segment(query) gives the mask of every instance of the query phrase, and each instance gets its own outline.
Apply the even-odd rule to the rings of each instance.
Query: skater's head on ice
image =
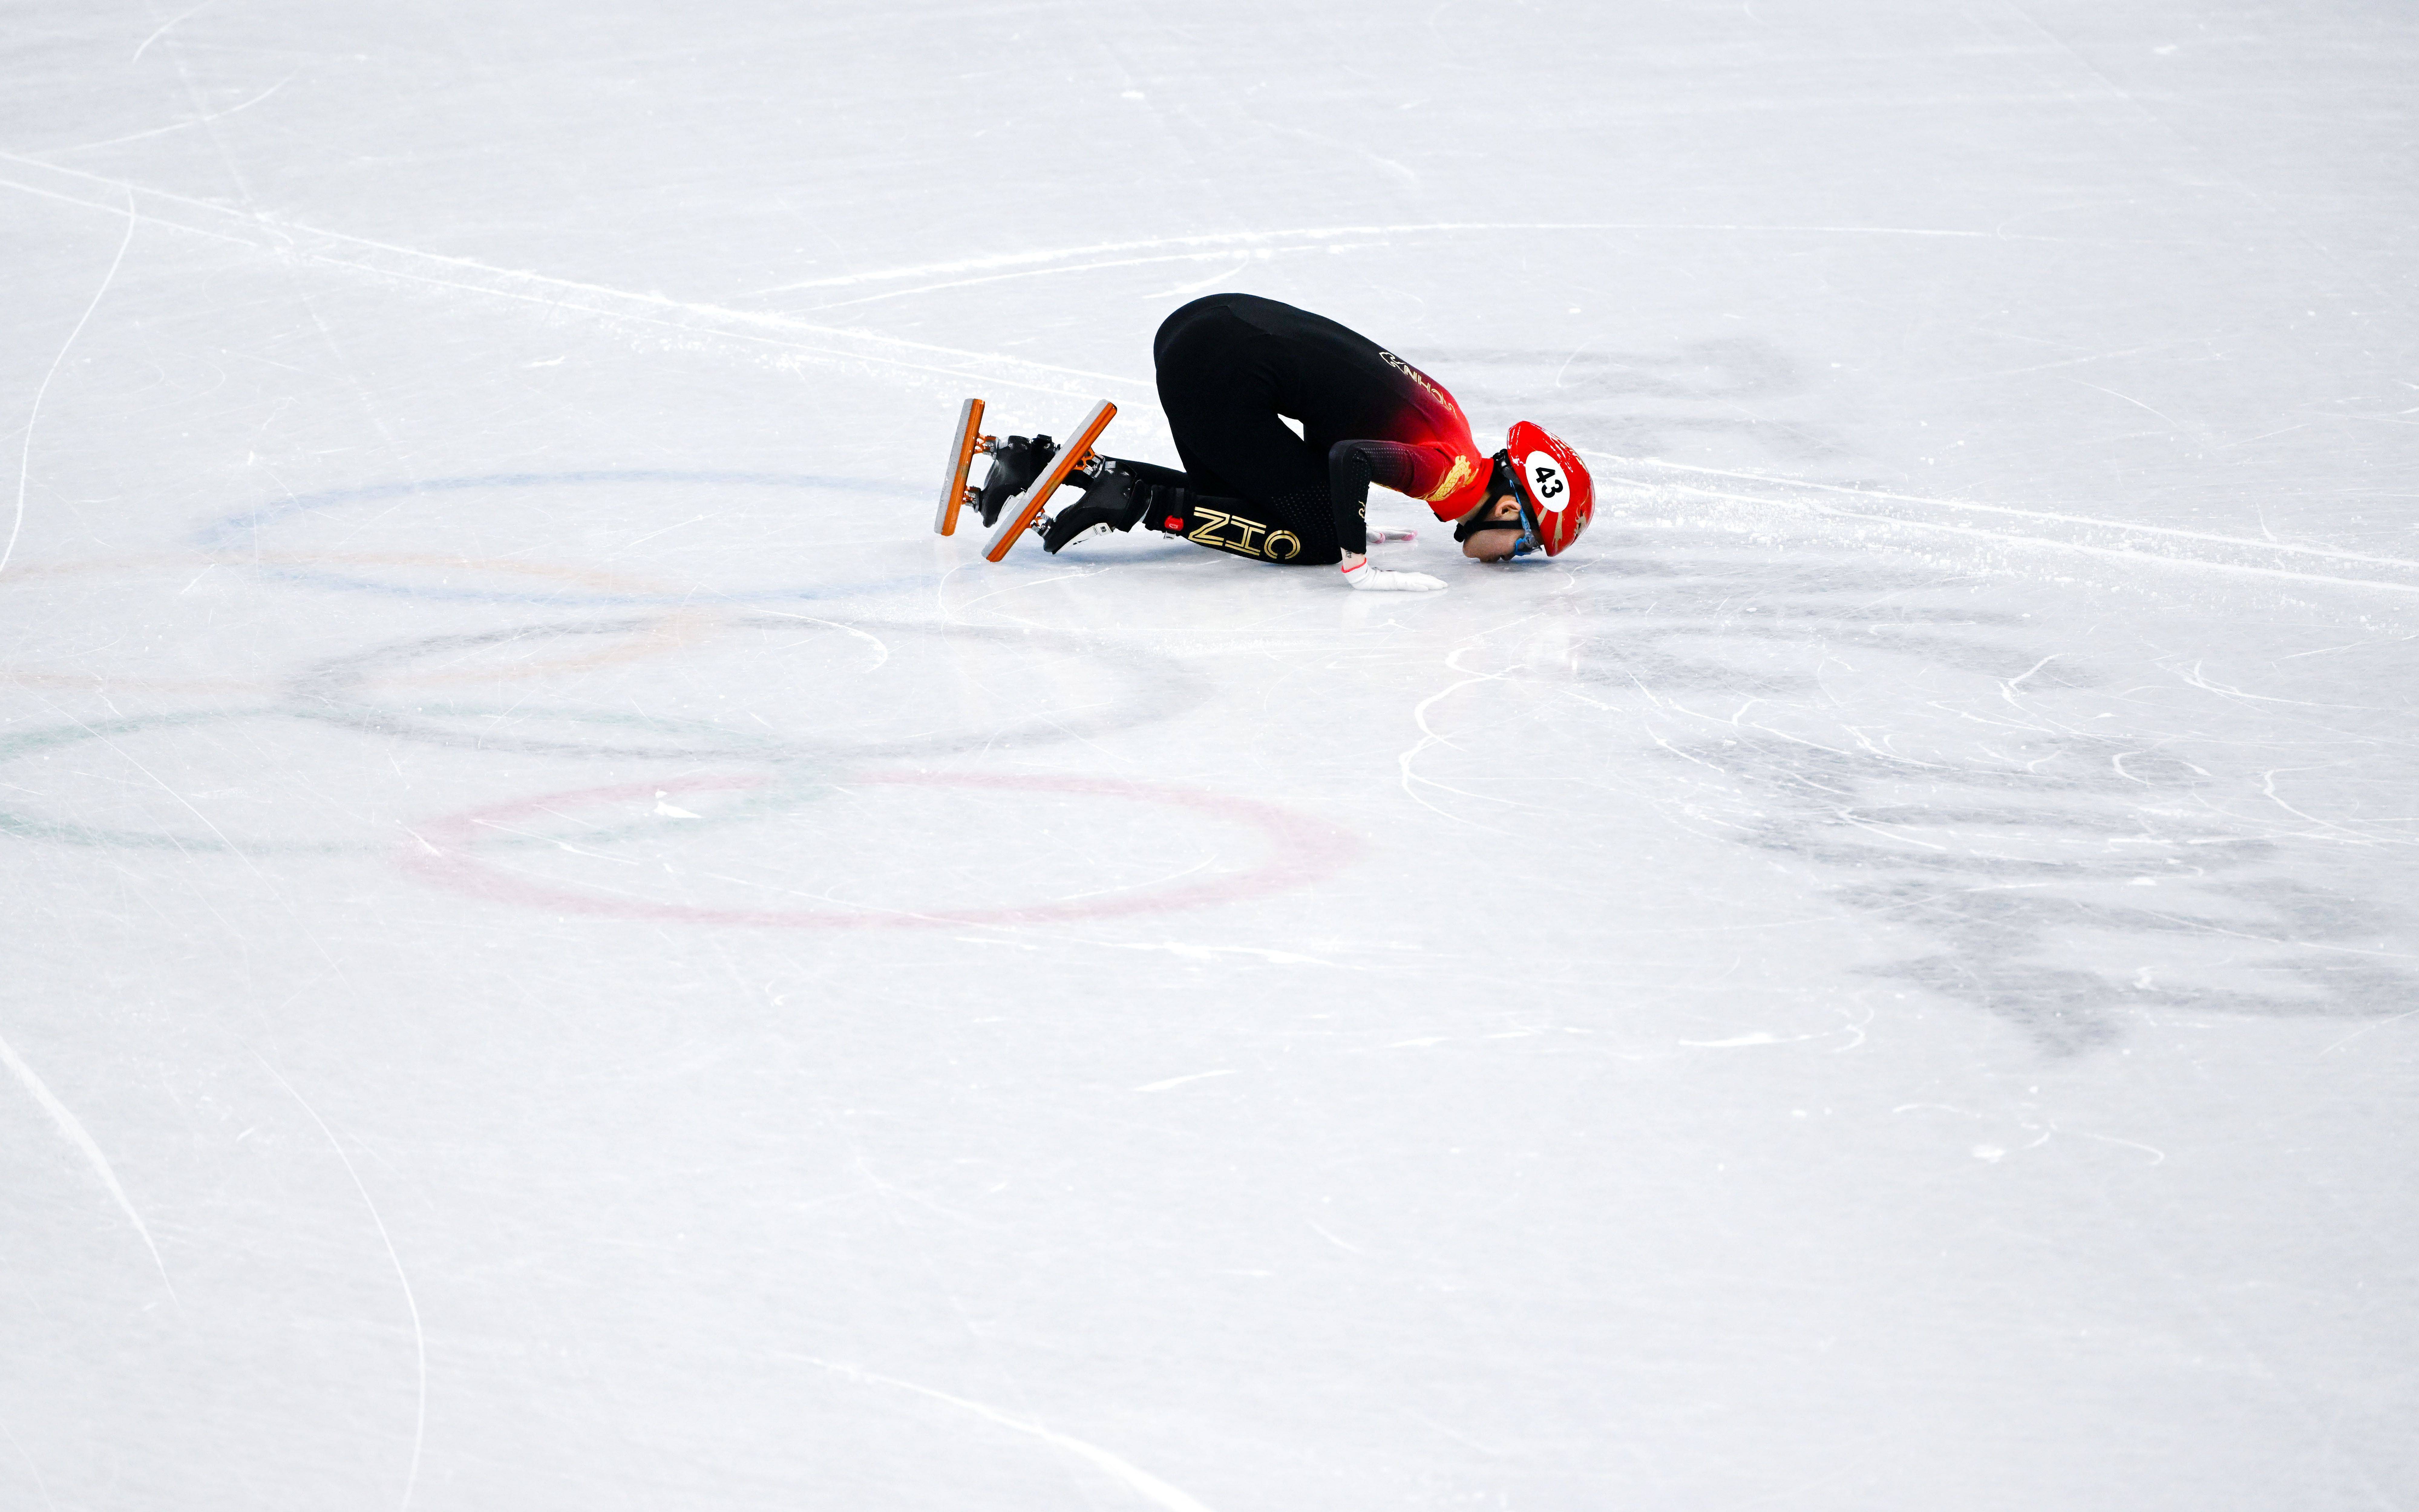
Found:
[[[1466,556],[1482,561],[1503,561],[1537,553],[1559,555],[1584,529],[1592,517],[1592,479],[1584,465],[1564,443],[1531,422],[1513,425],[1504,449],[1493,455],[1486,499],[1456,520],[1455,534]]]
[[[1518,500],[1508,494],[1491,494],[1486,501],[1456,523],[1455,532],[1465,555],[1477,561],[1495,562],[1514,559],[1531,549],[1528,532],[1520,517]]]

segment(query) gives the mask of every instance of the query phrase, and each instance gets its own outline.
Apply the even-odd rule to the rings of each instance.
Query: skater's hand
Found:
[[[1344,579],[1356,590],[1407,592],[1429,592],[1444,590],[1448,585],[1440,579],[1422,573],[1372,568],[1365,555],[1346,553],[1341,563]]]

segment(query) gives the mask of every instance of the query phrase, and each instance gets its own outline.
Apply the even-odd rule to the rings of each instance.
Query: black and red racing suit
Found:
[[[1275,301],[1225,292],[1192,301],[1166,317],[1153,341],[1158,390],[1184,468],[1180,511],[1155,510],[1144,522],[1212,548],[1270,562],[1326,564],[1366,549],[1365,499],[1372,482],[1427,501],[1441,520],[1457,518],[1486,499],[1491,461],[1477,449],[1462,409],[1443,387],[1399,357],[1337,322]],[[1148,469],[1157,482],[1176,483],[1163,470]],[[1283,419],[1299,422],[1300,436]]]

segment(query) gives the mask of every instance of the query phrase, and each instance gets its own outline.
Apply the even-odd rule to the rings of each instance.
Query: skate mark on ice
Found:
[[[980,1403],[908,1381],[809,1356],[782,1353],[775,1357],[805,1364],[856,1381],[871,1382],[919,1395],[959,1408],[1002,1427],[1037,1439],[1100,1469],[1165,1512],[1211,1512],[1209,1507],[1183,1491],[1103,1448]]]
[[[1420,754],[1435,746],[1452,747],[1453,742],[1429,724],[1429,711],[1460,689],[1502,678],[1506,672],[1472,673],[1428,695],[1412,708],[1412,720],[1422,738],[1397,755],[1398,783],[1405,795],[1440,816],[1478,828],[1476,823],[1439,808],[1413,789],[1414,782],[1457,795],[1522,808],[1532,807],[1512,799],[1491,795],[1472,794],[1416,774],[1413,768]],[[1449,653],[1444,662],[1449,671],[1463,672],[1459,658],[1467,644]],[[1497,626],[1473,638],[1473,642],[1508,626]]]
[[[55,1095],[5,1039],[0,1039],[0,1058],[64,1135],[74,1145],[142,1240],[173,1302],[181,1308],[174,1287],[146,1224],[123,1189],[104,1153],[78,1119]]]
[[[125,234],[101,282],[56,353],[39,385],[23,428],[12,524],[5,545],[0,545],[0,573],[5,571],[21,536],[24,517],[29,477],[31,450],[42,404],[60,366],[114,282],[131,244],[137,223],[130,193],[127,209],[128,222]]]
[[[1844,1035],[1854,1036],[1850,1043],[1841,1049],[1852,1049],[1864,1041],[1863,1026],[1851,1025],[1840,1029],[1792,1035],[1778,1035],[1765,1031],[1753,1031],[1718,1040],[1682,1040],[1676,1042],[1693,1048],[1745,1048],[1805,1042],[1836,1038]]]
[[[2406,1021],[2419,1014],[2419,1008],[2385,1018],[2356,1029],[2326,1046],[2319,1053],[2322,1056],[2328,1055],[2377,1029]]]
[[[79,143],[48,150],[48,156],[54,158],[73,153],[96,150],[187,130],[195,126],[206,126],[262,103],[279,92],[300,72],[299,68],[257,94],[238,104],[218,111],[193,116],[169,124],[99,141]]]
[[[1227,955],[1249,956],[1271,964],[1333,966],[1334,963],[1320,958],[1289,951],[1245,946],[1195,944],[1187,942],[1128,942],[1067,939],[1066,943],[1117,949],[1167,952],[1186,960],[1210,961]]]
[[[2075,1132],[2077,1136],[2137,1150],[2152,1156],[2151,1165],[2163,1165],[2167,1157],[2165,1151],[2145,1144],[2114,1136],[2087,1133]]]
[[[890,650],[886,643],[868,631],[845,623],[813,616],[766,609],[759,611],[760,616],[820,625],[840,631],[868,644],[872,649],[872,660],[866,666],[856,670],[860,674],[876,671],[890,659]]]
[[[216,0],[200,0],[200,3],[175,16],[159,26],[140,43],[130,59],[130,65],[139,63],[145,52],[168,32],[213,4]]]
[[[1177,285],[1140,297],[1154,300],[1199,295],[1204,291],[1219,285],[1231,284],[1235,276],[1244,271],[1250,266],[1251,258],[1243,258],[1226,269],[1201,279]]]
[[[1701,223],[1541,223],[1449,222],[1288,228],[1132,239],[924,263],[797,281],[749,290],[747,297],[1019,268],[1113,254],[1155,252],[1171,246],[1200,249],[1189,255],[1203,259],[1230,255],[1232,247],[1273,247],[1296,240],[1318,245],[1343,238],[1399,239],[1406,236],[1560,232],[1763,233],[1783,235],[1837,235],[2017,241],[2074,244],[2070,239],[1947,228]]]
[[[38,1464],[4,1423],[0,1423],[0,1438],[5,1438],[10,1447],[24,1465],[41,1498],[45,1512],[56,1512],[56,1506],[48,1490],[46,1481],[40,1473]]]
[[[2053,1119],[2033,1119],[2040,1108],[2030,1103],[2022,1104],[2012,1113],[2002,1115],[1981,1113],[1943,1103],[1918,1103],[1897,1105],[1892,1113],[1927,1112],[1945,1113],[1983,1122],[2012,1120],[2023,1134],[2034,1136],[2022,1145],[1980,1144],[1970,1151],[1977,1158],[1995,1164],[2007,1155],[2041,1148],[2060,1134],[2134,1150],[2151,1157],[2149,1164],[2153,1166],[2165,1164],[2167,1154],[2155,1147],[2121,1137],[2063,1128]]]
[[[1225,270],[1162,293],[1166,294],[1194,293],[1225,281],[1248,268],[1253,261],[1271,255],[1266,250],[1232,262],[1233,253],[1224,251],[1208,254],[1183,254],[1055,265],[948,280],[809,306],[804,313],[815,314],[965,287],[985,285],[1003,282],[1059,276],[1117,269],[1185,262],[1219,261],[1230,263]],[[1287,249],[1307,252],[1315,248]]]
[[[254,1057],[313,1120],[334,1150],[371,1216],[402,1290],[411,1324],[416,1365],[416,1405],[411,1454],[398,1512],[408,1512],[422,1462],[427,1418],[428,1370],[424,1333],[412,1288],[384,1222],[352,1162],[333,1131],[271,1063],[255,1053]]]
[[[1304,1219],[1307,1226],[1321,1238],[1341,1250],[1358,1257],[1367,1257],[1368,1252],[1343,1240],[1315,1221]]]
[[[1012,582],[945,606],[944,612],[949,616],[953,625],[973,625],[962,617],[978,605],[1011,593],[1020,593],[1055,583],[1100,576],[1111,570],[1108,564],[1078,567],[1046,576]],[[1024,620],[1001,609],[992,611],[1018,625],[1039,627],[1037,622]]]
[[[1582,455],[1614,469],[1645,468],[1733,479],[1769,486],[1778,491],[1754,495],[1676,482],[1654,486],[1710,499],[1888,526],[1934,531],[2140,563],[2150,562],[2265,577],[2283,580],[2406,594],[2419,593],[2419,561],[2118,521],[2064,513],[1974,502],[1616,455],[1582,448]],[[1789,494],[1789,490],[1810,490],[1851,498],[1865,507],[1851,509]],[[2323,570],[2335,563],[2372,570],[2365,577]],[[2004,527],[1995,529],[1960,521],[1984,517]]]
[[[1153,1093],[1169,1089],[1180,1086],[1208,1079],[1233,1075],[1239,1073],[1231,1069],[1219,1069],[1206,1072],[1185,1074],[1140,1086],[1133,1088],[1135,1092]]]
[[[398,282],[537,305],[552,311],[727,341],[744,349],[766,349],[807,361],[866,363],[965,382],[974,380],[1056,394],[1086,394],[1102,382],[1148,393],[1149,385],[1139,379],[806,322],[791,316],[639,293],[381,242],[52,164],[1,151],[0,162],[17,166],[21,177],[0,177],[0,186],[114,214],[177,229],[246,245],[284,257]],[[90,185],[116,190],[128,196],[124,208],[94,198]]]
[[[2174,433],[2186,434],[2188,429],[2169,416],[2142,401],[2109,388],[2069,376],[2064,380],[2111,396],[2142,409],[2165,423]]]
[[[1169,953],[1186,961],[1213,962],[1223,957],[1246,957],[1271,965],[1303,965],[1359,971],[1366,968],[1343,964],[1333,960],[1285,950],[1248,946],[1202,944],[1179,941],[1116,941],[1054,932],[1046,934],[1021,929],[1017,939],[982,936],[952,936],[960,943],[992,946],[1009,946],[1032,951],[1052,948],[1076,948]]]

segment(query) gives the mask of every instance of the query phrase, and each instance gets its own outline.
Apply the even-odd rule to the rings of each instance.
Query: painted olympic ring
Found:
[[[0,579],[0,585],[36,578],[71,576],[166,565],[274,569],[289,563],[431,566],[563,579],[593,586],[617,586],[654,593],[658,586],[644,579],[584,569],[502,560],[486,561],[417,553],[355,553],[351,554],[236,556],[228,554],[150,555],[19,569]],[[510,681],[603,665],[694,644],[710,631],[712,621],[702,613],[675,613],[646,621],[620,622],[619,630],[643,638],[633,647],[495,671],[414,674],[385,679],[408,684],[441,684],[474,681]],[[247,679],[121,677],[105,671],[65,673],[0,667],[0,683],[22,687],[194,694],[272,695],[277,683]]]
[[[1257,898],[1323,881],[1359,857],[1362,842],[1347,832],[1271,804],[1195,790],[1079,778],[891,773],[850,777],[847,786],[893,785],[1080,795],[1164,804],[1256,828],[1270,843],[1273,854],[1256,870],[1237,876],[1139,896],[928,914],[864,909],[849,911],[719,909],[602,896],[526,880],[488,867],[472,851],[496,827],[592,803],[622,802],[690,792],[751,790],[771,779],[754,777],[698,776],[549,795],[458,813],[415,829],[421,843],[394,854],[398,865],[422,880],[497,902],[599,917],[746,927],[825,929],[948,928],[1048,923],[1173,911]]]
[[[947,647],[974,642],[1001,652],[1003,676],[1023,676],[1018,664],[1042,647],[1057,657],[1079,657],[1113,670],[1115,696],[1099,708],[1073,715],[1047,708],[1009,721],[892,739],[859,739],[767,733],[754,738],[747,753],[769,760],[863,760],[932,756],[1017,742],[1043,743],[1088,737],[1165,719],[1202,696],[1200,678],[1184,665],[1056,632],[970,626],[946,626],[861,620],[831,623],[842,630],[894,639],[924,639]],[[528,626],[479,635],[436,637],[339,658],[306,671],[288,686],[288,695],[308,702],[314,717],[408,739],[451,745],[470,744],[462,735],[420,717],[420,712],[355,700],[351,691],[365,681],[401,681],[389,668],[409,667],[419,660],[519,636],[605,634],[609,625]],[[592,747],[554,740],[483,733],[474,739],[478,748],[534,753],[686,759],[700,754],[693,745]],[[722,629],[798,629],[803,622],[778,617],[739,615],[723,622]]]
[[[705,471],[630,470],[480,475],[365,486],[305,495],[209,523],[192,537],[202,549],[216,551],[235,549],[264,528],[295,516],[377,501],[483,488],[538,487],[620,484],[747,486],[891,495],[922,499],[923,491],[895,484],[856,478]],[[273,576],[323,587],[452,602],[541,603],[556,607],[648,608],[786,602],[873,594],[938,581],[945,574],[924,573],[872,582],[817,585],[722,594],[692,591],[612,592],[582,597],[518,594],[476,590],[433,590],[316,571],[280,569]]]
[[[0,834],[74,844],[226,855],[326,855],[376,854],[392,848],[392,839],[316,841],[232,838],[213,827],[206,836],[128,829],[68,822],[0,808]],[[152,730],[236,719],[281,717],[301,719],[339,729],[364,730],[360,722],[291,706],[180,712],[22,732],[0,739],[0,763],[13,762],[54,748]],[[658,719],[614,711],[535,710],[514,708],[490,711],[459,709],[453,712],[467,718],[489,714],[522,720],[540,717],[607,727],[637,725],[656,732],[686,730],[701,737],[681,752],[692,759],[703,756],[795,765],[798,758],[790,754],[767,755],[763,742],[705,722]],[[451,743],[476,748],[519,748],[486,744],[468,733]],[[626,752],[573,746],[563,748],[576,754],[621,755]]]

